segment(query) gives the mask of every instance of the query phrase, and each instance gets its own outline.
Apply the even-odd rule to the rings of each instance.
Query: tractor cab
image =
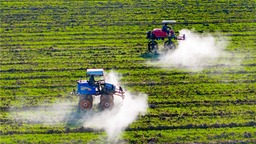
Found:
[[[85,95],[87,94],[92,95],[99,95],[103,93],[109,92],[111,93],[115,93],[116,88],[117,89],[115,85],[108,83],[105,82],[104,70],[102,69],[87,69],[86,74],[86,80],[80,80],[78,81],[78,85],[77,90],[78,94]]]
[[[90,85],[104,84],[105,82],[104,74],[104,70],[102,69],[87,69],[86,75],[86,79],[87,78]]]
[[[83,95],[89,94],[91,95],[95,95],[101,91],[101,85],[105,83],[104,74],[104,70],[102,69],[87,69],[86,74],[86,80],[80,80],[76,83],[78,83],[77,89],[77,93]]]

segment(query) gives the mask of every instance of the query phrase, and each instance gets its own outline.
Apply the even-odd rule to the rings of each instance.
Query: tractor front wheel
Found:
[[[148,44],[148,50],[149,52],[153,52],[158,50],[158,43],[155,41],[150,41]]]
[[[113,95],[106,94],[102,94],[104,95],[101,95],[100,100],[100,109],[103,110],[107,109],[111,110],[113,108],[114,104],[114,99]]]
[[[80,96],[79,103],[78,104],[79,110],[90,110],[92,108],[93,104],[93,99],[91,95],[86,95],[88,96]]]
[[[176,47],[177,46],[173,43],[175,42],[170,41],[166,41],[164,44],[164,47],[169,50],[174,50]]]

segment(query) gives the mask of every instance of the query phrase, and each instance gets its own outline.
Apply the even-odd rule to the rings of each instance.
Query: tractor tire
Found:
[[[170,41],[166,41],[164,44],[164,48],[168,50],[172,50],[176,49],[176,44],[175,46],[174,42]]]
[[[100,101],[100,108],[102,111],[107,109],[111,110],[113,108],[114,104],[114,99],[113,95],[107,94],[103,94],[102,96],[101,94]]]
[[[150,41],[148,44],[148,50],[149,52],[153,52],[158,50],[158,43],[155,41]]]
[[[78,105],[79,110],[90,110],[92,108],[93,104],[93,99],[91,95],[88,95],[84,96],[80,96],[79,102]]]

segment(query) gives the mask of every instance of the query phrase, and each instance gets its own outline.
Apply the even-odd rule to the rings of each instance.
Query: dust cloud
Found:
[[[181,34],[185,34],[187,39],[178,41],[178,44],[176,49],[160,55],[160,59],[156,62],[154,62],[162,67],[171,67],[184,69],[201,70],[210,66],[215,65],[219,63],[219,58],[229,55],[225,50],[228,44],[228,41],[222,36],[215,37],[210,34],[205,33],[201,34],[194,32],[196,31],[188,30],[184,30],[184,29],[179,32]]]
[[[33,107],[21,108],[23,109],[15,108],[11,108],[10,111],[10,115],[15,121],[19,121],[24,123],[33,124],[55,125],[62,123],[64,123],[66,120],[67,115],[71,112],[70,111],[74,110],[74,103],[69,101],[64,101],[60,102],[55,102],[53,105],[49,106],[44,105]]]

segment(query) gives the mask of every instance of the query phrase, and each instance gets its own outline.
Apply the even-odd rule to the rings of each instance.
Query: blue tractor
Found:
[[[84,111],[92,109],[93,105],[93,96],[100,96],[99,110],[103,110],[107,109],[111,110],[113,108],[114,104],[114,95],[120,96],[124,99],[124,94],[123,90],[121,86],[118,87],[113,84],[105,82],[104,71],[103,69],[87,69],[86,76],[87,80],[81,80],[77,81],[77,95],[79,95],[78,111]]]

